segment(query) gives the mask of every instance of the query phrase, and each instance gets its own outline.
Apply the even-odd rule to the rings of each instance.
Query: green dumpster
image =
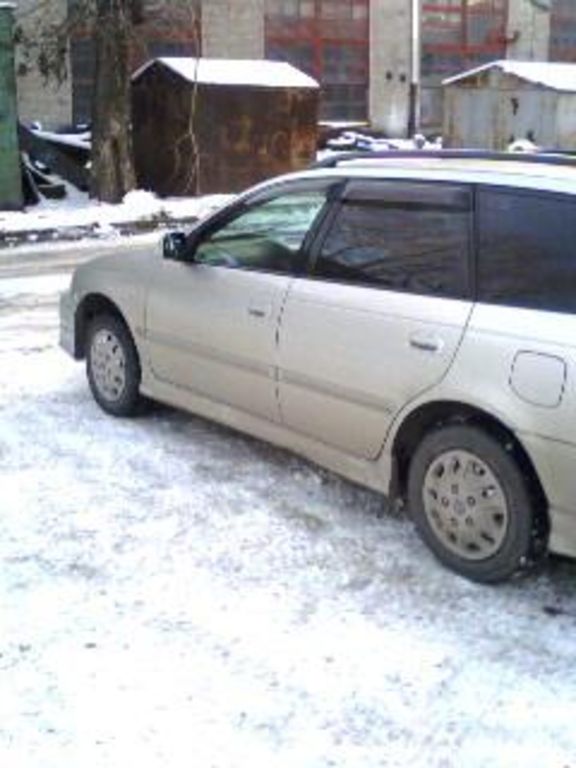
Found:
[[[0,209],[20,209],[22,205],[22,185],[17,130],[16,86],[14,60],[13,19],[14,4],[0,1]]]

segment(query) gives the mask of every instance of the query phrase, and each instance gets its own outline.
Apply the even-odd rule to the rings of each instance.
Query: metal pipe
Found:
[[[421,0],[410,0],[411,6],[411,72],[410,81],[409,104],[408,135],[411,136],[418,132],[420,125],[420,92],[421,70]]]

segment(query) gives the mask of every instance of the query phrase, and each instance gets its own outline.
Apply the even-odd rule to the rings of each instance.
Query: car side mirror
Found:
[[[163,258],[178,261],[191,261],[191,250],[189,240],[186,234],[181,231],[174,231],[165,235],[162,242]]]

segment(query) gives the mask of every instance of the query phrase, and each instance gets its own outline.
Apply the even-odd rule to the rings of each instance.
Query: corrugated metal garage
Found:
[[[447,147],[463,147],[505,150],[512,141],[526,139],[544,148],[576,150],[576,64],[499,60],[468,71],[444,81],[444,142]]]

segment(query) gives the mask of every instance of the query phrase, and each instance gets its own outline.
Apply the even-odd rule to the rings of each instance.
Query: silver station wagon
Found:
[[[319,167],[261,184],[196,226],[189,234],[173,233],[148,254],[108,256],[79,267],[61,301],[61,344],[76,359],[86,358],[88,380],[95,399],[106,412],[116,416],[132,416],[147,397],[183,408],[285,447],[405,505],[423,539],[446,566],[480,583],[501,581],[537,562],[547,551],[576,556],[576,166],[556,157],[447,152],[433,153],[335,156]]]

